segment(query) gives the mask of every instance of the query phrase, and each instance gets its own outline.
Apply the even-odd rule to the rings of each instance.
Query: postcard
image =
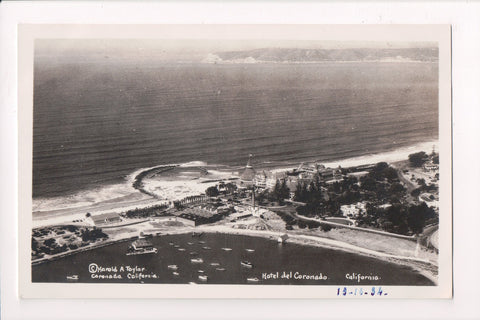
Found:
[[[19,287],[22,298],[332,298],[345,299],[452,298],[452,258],[450,25],[373,25],[367,26],[291,25],[19,25],[19,33]]]

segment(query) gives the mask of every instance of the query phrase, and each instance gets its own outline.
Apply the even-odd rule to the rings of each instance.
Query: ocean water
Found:
[[[189,234],[167,235],[150,239],[158,250],[158,254],[129,256],[125,255],[130,242],[124,242],[93,250],[80,253],[57,260],[38,265],[32,267],[32,282],[68,282],[66,276],[79,275],[78,283],[173,283],[250,284],[246,278],[259,278],[257,284],[276,285],[368,285],[372,286],[389,285],[413,285],[424,286],[433,285],[433,282],[408,267],[394,264],[372,258],[336,250],[291,244],[279,244],[274,240],[245,236],[222,234],[204,234],[201,238],[193,237]],[[362,280],[351,280],[346,277],[355,274],[376,277]],[[297,278],[301,275],[322,277],[322,280],[306,279]],[[239,263],[246,260],[252,263],[253,268],[245,268]],[[197,264],[192,263],[191,258],[203,258],[203,263]],[[265,278],[262,274],[278,274],[278,278]],[[119,275],[123,278],[109,279],[99,277]],[[112,269],[96,272],[99,268],[92,268],[92,264],[99,267]],[[198,275],[206,275],[209,279],[205,282],[199,279]],[[178,270],[169,269],[168,265],[176,265]],[[150,276],[150,278],[139,278],[140,274]],[[281,277],[283,273],[287,275],[291,274],[291,278]],[[232,251],[223,251],[224,247],[232,248]],[[256,250],[248,253],[246,248]],[[210,250],[202,249],[208,245]],[[128,267],[137,269],[129,271]],[[178,251],[181,247],[186,251]],[[219,264],[211,266],[211,262]],[[217,268],[225,268],[218,272]],[[194,251],[197,255],[190,255]],[[179,275],[174,275],[174,270]]]
[[[297,163],[303,160],[329,161],[378,153],[438,139],[438,65],[434,63],[359,63],[279,64],[245,64],[215,65],[198,63],[170,64],[152,61],[109,60],[57,61],[52,58],[36,57],[34,72],[33,198],[70,195],[78,191],[121,182],[136,169],[164,164],[195,161],[234,166],[245,165],[249,153],[254,155],[255,163],[270,162],[276,164]]]

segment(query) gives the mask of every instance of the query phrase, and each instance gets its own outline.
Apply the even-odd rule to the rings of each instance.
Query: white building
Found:
[[[437,164],[432,163],[434,162],[428,162],[424,164],[423,167],[425,171],[432,172],[432,171],[434,172],[439,170],[439,165]]]
[[[359,202],[355,204],[346,205],[342,205],[340,208],[341,211],[344,217],[358,217],[358,215],[367,213],[366,212],[366,203],[364,202]]]

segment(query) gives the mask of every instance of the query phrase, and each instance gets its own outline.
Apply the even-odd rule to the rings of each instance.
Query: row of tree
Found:
[[[288,199],[290,196],[290,189],[287,187],[285,179],[284,179],[280,182],[278,179],[273,189],[270,193],[272,199],[280,204],[283,204],[285,199]]]
[[[381,209],[367,203],[367,214],[359,216],[357,220],[359,226],[374,226],[389,232],[407,235],[408,234],[419,234],[423,232],[423,229],[426,225],[438,222],[438,216],[432,208],[428,207],[424,202],[420,204],[413,204],[409,206],[394,205],[386,209]]]
[[[324,231],[329,231],[333,228],[329,225],[320,223],[320,222],[309,220],[299,219],[295,218],[291,215],[283,211],[276,211],[277,215],[279,215],[286,224],[286,229],[289,230],[293,230],[293,226],[297,224],[300,229],[306,229],[304,228],[312,229],[319,228],[319,227]]]
[[[433,153],[429,156],[426,152],[423,151],[411,154],[408,156],[410,165],[414,167],[421,167],[426,162],[430,159],[431,159],[434,164],[439,164],[439,156],[437,153],[431,152]]]
[[[94,227],[91,229],[87,228],[81,229],[80,234],[81,232],[81,235],[82,241],[86,242],[95,241],[98,239],[107,239],[108,235],[103,232],[101,228],[98,228]]]
[[[168,205],[162,205],[164,204],[160,205],[156,205],[148,207],[142,208],[137,208],[129,210],[125,212],[125,216],[128,218],[145,218],[153,216],[161,216],[168,215],[164,212],[168,207]]]

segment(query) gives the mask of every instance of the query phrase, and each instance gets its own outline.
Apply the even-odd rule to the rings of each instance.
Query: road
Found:
[[[433,225],[425,227],[423,233],[420,235],[419,240],[422,245],[428,248],[432,247],[437,250],[438,250],[438,224],[434,225]]]
[[[295,218],[300,219],[306,221],[314,221],[322,224],[329,225],[333,227],[337,227],[351,229],[366,232],[379,234],[397,238],[405,239],[410,240],[416,240],[415,236],[408,236],[397,234],[392,233],[384,231],[371,229],[362,228],[354,226],[348,226],[344,224],[326,221],[327,220],[323,220],[312,218],[311,218],[296,214],[297,213],[292,213],[291,215]]]

